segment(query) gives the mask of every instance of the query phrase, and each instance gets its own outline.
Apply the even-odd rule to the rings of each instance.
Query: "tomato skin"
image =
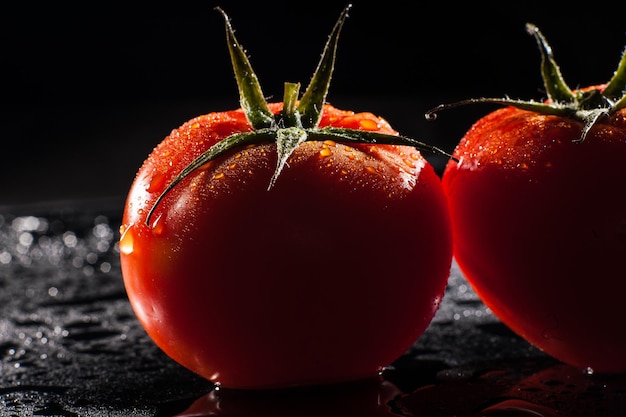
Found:
[[[609,373],[626,372],[626,332],[622,331],[620,320],[626,285],[622,259],[626,251],[626,194],[622,191],[626,180],[626,110],[621,110],[608,120],[595,126],[583,143],[572,143],[581,136],[582,123],[555,116],[542,115],[509,107],[492,112],[475,123],[462,139],[453,154],[459,161],[450,160],[441,179],[448,200],[453,231],[455,260],[486,305],[509,327],[534,345],[567,364]]]
[[[296,149],[271,190],[267,188],[276,165],[276,145],[268,144],[233,150],[186,177],[159,203],[147,227],[146,216],[158,196],[179,171],[218,140],[233,133],[251,130],[241,110],[199,116],[177,129],[158,145],[141,167],[130,190],[123,217],[123,235],[120,241],[122,270],[129,299],[143,327],[161,349],[179,363],[209,380],[231,388],[270,388],[331,383],[372,377],[405,352],[428,326],[444,293],[452,258],[452,241],[446,202],[439,177],[419,152],[410,147],[362,145],[349,146],[332,142],[305,142]],[[396,134],[386,121],[372,115],[340,110],[325,104],[320,126],[348,127]],[[272,111],[279,112],[281,103],[270,103]]]

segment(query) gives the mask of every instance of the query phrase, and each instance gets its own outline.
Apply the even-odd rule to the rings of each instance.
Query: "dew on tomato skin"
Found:
[[[162,235],[165,229],[164,223],[162,220],[163,215],[159,214],[154,220],[151,225],[151,228],[153,235],[158,236]]]
[[[332,151],[328,147],[324,147],[320,150],[319,155],[322,157],[327,157],[332,155]]]
[[[365,169],[368,172],[374,174],[379,175],[379,174],[375,168],[371,166],[366,166]]]
[[[404,158],[403,161],[406,165],[407,167],[411,168],[415,168],[415,165],[413,160],[410,160],[406,158]]]
[[[367,119],[362,119],[364,120],[360,120],[359,123],[360,127],[367,130],[369,129],[374,130],[379,128],[379,124],[375,121]]]
[[[147,187],[146,186],[146,191],[150,192],[154,192],[162,190],[165,184],[166,180],[166,176],[163,174],[156,174],[152,176],[152,177],[149,181]]]
[[[120,229],[121,235],[119,245],[120,252],[126,255],[131,254],[134,250],[134,238],[133,233],[134,225],[128,226],[122,226]]]

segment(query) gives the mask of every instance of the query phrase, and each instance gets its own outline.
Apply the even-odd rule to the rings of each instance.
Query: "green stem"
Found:
[[[300,83],[292,83],[286,82],[285,85],[282,116],[284,125],[284,127],[302,127],[299,114],[296,108],[300,87]]]

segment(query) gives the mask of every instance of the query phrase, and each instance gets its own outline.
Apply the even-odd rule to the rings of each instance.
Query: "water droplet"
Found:
[[[368,172],[373,174],[377,174],[378,176],[378,173],[376,169],[374,167],[370,166],[366,166],[365,169]]]
[[[154,220],[151,225],[152,231],[155,236],[158,236],[162,235],[165,228],[165,222],[162,221],[162,214],[159,214]]]
[[[149,181],[147,188],[146,186],[146,191],[150,192],[154,192],[162,190],[164,186],[166,178],[164,174],[155,174]]]
[[[359,122],[361,128],[365,130],[375,130],[378,128],[378,124],[376,121],[367,119],[364,119]]]
[[[327,157],[332,155],[332,151],[327,147],[324,147],[320,150],[319,155],[322,157]]]
[[[122,254],[128,255],[132,253],[134,249],[134,239],[132,231],[133,229],[133,225],[129,225],[131,226],[125,227],[121,235],[119,247]]]

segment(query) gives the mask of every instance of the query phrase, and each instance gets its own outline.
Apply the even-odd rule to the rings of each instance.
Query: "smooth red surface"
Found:
[[[454,240],[454,255],[461,269],[488,307],[516,332],[541,349],[566,363],[603,372],[626,372],[626,335],[622,321],[626,289],[626,272],[624,265],[626,246],[626,112],[622,110],[611,119],[596,126],[583,143],[575,144],[573,140],[580,137],[582,124],[554,116],[544,116],[512,108],[505,108],[493,112],[477,122],[467,133],[454,152],[460,163],[449,162],[443,176],[443,186],[448,197]]]
[[[120,244],[123,275],[129,298],[138,318],[152,339],[174,360],[210,380],[231,388],[269,388],[330,383],[375,377],[379,371],[403,354],[428,326],[444,293],[452,257],[451,233],[445,199],[439,177],[418,151],[409,147],[358,145],[352,147],[332,142],[306,142],[295,151],[272,189],[267,190],[276,162],[275,144],[234,150],[192,174],[175,187],[157,207],[150,226],[145,225],[146,214],[162,190],[181,169],[213,143],[231,133],[250,130],[241,110],[200,116],[177,129],[157,147],[142,166],[130,190],[124,214]],[[368,113],[355,114],[326,105],[320,127],[331,125],[395,133],[385,121]],[[280,104],[271,104],[273,111],[278,111]]]

